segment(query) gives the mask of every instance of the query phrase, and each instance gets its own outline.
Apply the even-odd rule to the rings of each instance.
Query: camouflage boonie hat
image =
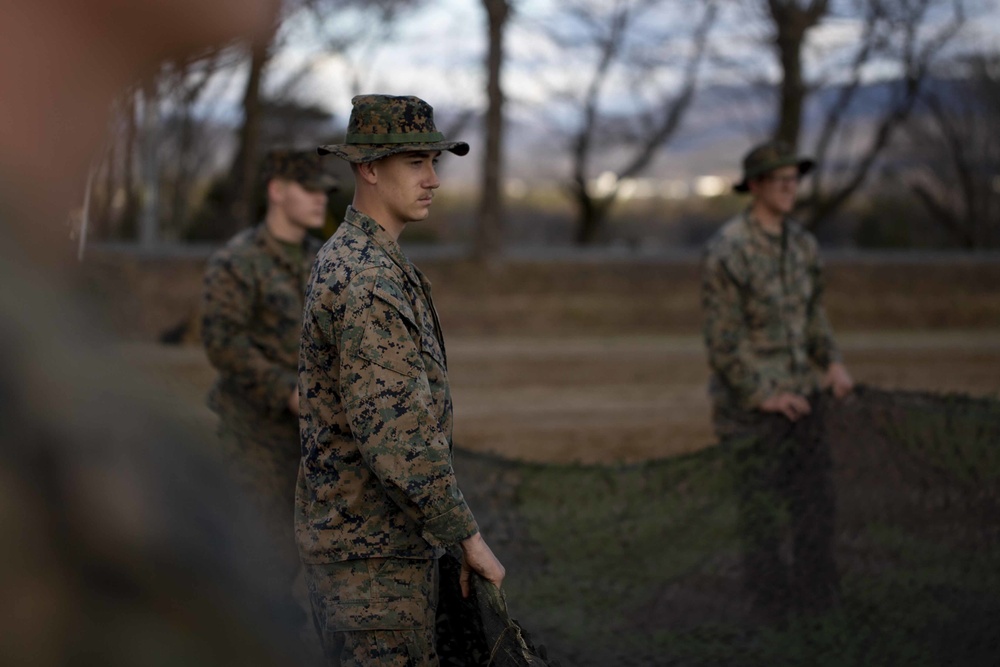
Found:
[[[324,170],[319,157],[313,151],[300,151],[288,149],[274,149],[265,154],[260,173],[261,184],[266,185],[272,178],[281,178],[297,182],[306,189],[316,191],[328,191],[336,189],[339,184],[338,180]]]
[[[424,101],[413,96],[361,95],[352,99],[353,108],[349,120],[345,143],[320,146],[317,150],[320,155],[332,153],[351,163],[366,163],[399,153],[417,151],[448,151],[461,157],[469,152],[469,144],[459,141],[445,141],[443,134],[438,132],[434,124],[432,107]]]
[[[734,185],[734,191],[739,192],[747,192],[749,188],[749,181],[776,169],[787,166],[797,165],[800,177],[806,175],[813,167],[815,163],[812,159],[796,156],[790,145],[783,141],[777,140],[763,143],[750,150],[743,159],[743,176],[741,181]]]

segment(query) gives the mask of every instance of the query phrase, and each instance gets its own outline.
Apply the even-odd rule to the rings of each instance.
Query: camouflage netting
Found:
[[[480,576],[473,575],[470,597],[463,600],[458,580],[461,568],[460,554],[445,554],[441,561],[442,585],[437,624],[439,657],[442,667],[558,667],[557,663],[545,662],[545,647],[536,648],[525,631],[510,617],[503,593]]]
[[[506,615],[489,612],[501,620],[483,635],[529,651],[512,660],[475,656],[466,664],[654,665],[997,665],[1000,650],[1000,402],[991,399],[886,391],[863,387],[848,401],[824,406],[832,450],[837,509],[834,555],[840,576],[840,603],[833,610],[774,623],[756,614],[740,577],[740,543],[735,529],[736,505],[724,452],[714,446],[690,456],[635,465],[603,466],[525,464],[459,451],[456,463],[460,480],[488,540],[509,571],[504,594],[521,626],[505,635]],[[533,650],[521,628],[529,629],[539,649]]]

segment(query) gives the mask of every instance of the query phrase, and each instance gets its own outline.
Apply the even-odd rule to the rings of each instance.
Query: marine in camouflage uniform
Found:
[[[823,432],[821,387],[828,386],[841,398],[851,390],[851,380],[842,363],[823,307],[821,266],[816,239],[788,216],[794,205],[798,179],[812,168],[812,161],[796,157],[786,144],[771,141],[750,151],[744,161],[744,177],[735,190],[752,192],[753,202],[745,212],[725,224],[707,244],[703,270],[704,333],[712,373],[710,385],[715,431],[730,454],[739,507],[738,529],[744,544],[744,575],[758,611],[768,619],[782,621],[790,611],[822,611],[837,600],[838,579],[832,553],[835,513],[829,448]],[[785,514],[791,518],[792,562],[785,566],[780,555]]]
[[[293,533],[294,492],[300,454],[297,412],[297,361],[305,286],[320,242],[306,232],[321,227],[325,219],[327,191],[335,186],[335,179],[323,172],[316,153],[275,149],[266,155],[261,172],[262,186],[267,189],[268,207],[263,223],[239,233],[210,258],[204,279],[202,338],[209,360],[220,373],[209,395],[209,405],[219,416],[219,433],[225,455],[255,504],[262,525],[275,544],[274,550],[251,555],[260,559],[277,597],[289,596],[299,564]]]
[[[355,96],[345,144],[319,147],[322,154],[333,153],[353,164],[356,186],[354,201],[337,231],[319,252],[307,292],[301,344],[300,373],[302,459],[296,497],[296,533],[316,621],[330,665],[438,665],[434,632],[439,573],[437,560],[449,546],[461,545],[464,554],[463,579],[474,569],[499,586],[504,570],[479,534],[477,524],[458,486],[452,463],[452,409],[443,336],[427,279],[406,257],[396,241],[406,224],[426,218],[438,181],[433,165],[442,150],[465,156],[468,144],[447,141],[434,127],[431,107],[417,97]]]

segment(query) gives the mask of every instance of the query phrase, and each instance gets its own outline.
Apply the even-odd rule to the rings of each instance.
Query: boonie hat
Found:
[[[272,149],[265,155],[260,172],[261,183],[265,184],[273,178],[282,178],[296,182],[308,190],[321,191],[328,191],[336,189],[339,184],[338,180],[324,170],[320,159],[315,152],[287,149]]]
[[[445,141],[444,135],[436,129],[433,118],[433,109],[428,103],[414,96],[395,96],[371,94],[355,96],[352,100],[353,108],[349,119],[345,143],[319,146],[317,151],[320,155],[333,154],[351,163],[366,163],[399,153],[417,151],[448,151],[461,157],[469,153],[469,144],[459,141]]]
[[[747,192],[749,188],[749,181],[762,175],[779,168],[793,165],[798,167],[800,177],[805,175],[811,171],[815,164],[812,159],[796,156],[790,145],[780,140],[772,140],[759,145],[751,149],[743,159],[743,173],[742,180],[734,185],[734,191],[739,192]]]

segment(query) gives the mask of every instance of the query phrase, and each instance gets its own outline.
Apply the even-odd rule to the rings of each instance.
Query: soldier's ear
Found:
[[[279,202],[283,199],[285,184],[283,180],[278,178],[270,178],[267,183],[267,193],[268,201]]]
[[[374,185],[378,182],[377,165],[378,161],[371,161],[373,162],[355,163],[354,168],[355,176],[370,185]]]

